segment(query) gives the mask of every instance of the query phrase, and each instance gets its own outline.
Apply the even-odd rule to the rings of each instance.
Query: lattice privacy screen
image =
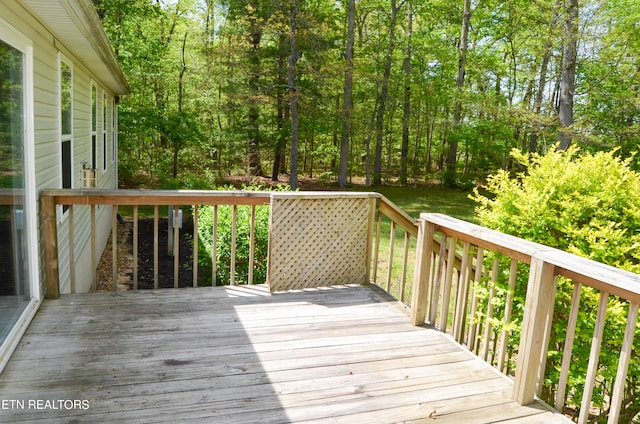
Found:
[[[342,198],[318,198],[308,199],[280,197],[271,197],[268,281],[271,292],[344,284],[365,284],[366,276],[368,226],[370,203],[369,198],[346,197]]]

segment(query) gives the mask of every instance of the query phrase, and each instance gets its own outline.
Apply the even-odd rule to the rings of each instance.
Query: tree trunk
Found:
[[[181,54],[181,65],[179,74],[178,95],[178,112],[179,116],[183,111],[184,97],[183,80],[184,82],[184,74],[186,71],[186,62],[185,53],[186,43],[188,36],[188,32],[185,32],[185,34],[182,45]],[[173,148],[173,166],[172,173],[173,178],[177,178],[178,171],[179,153],[181,149],[181,144],[182,140],[172,140]]]
[[[381,185],[382,165],[382,149],[383,137],[384,117],[388,95],[393,52],[395,47],[395,30],[397,19],[397,14],[398,10],[402,5],[398,6],[396,0],[391,0],[391,10],[388,47],[385,59],[384,72],[381,84],[381,89],[379,99],[379,105],[376,118],[376,140],[374,166],[373,179],[373,185]]]
[[[250,101],[249,110],[247,116],[249,137],[247,148],[248,170],[249,175],[254,176],[263,176],[263,172],[261,166],[259,146],[260,146],[259,115],[260,79],[260,71],[261,62],[258,50],[263,31],[261,25],[255,24],[252,28],[250,36],[249,73],[250,71],[249,79]]]
[[[404,63],[404,68],[405,86],[403,104],[402,146],[401,147],[400,174],[400,182],[403,186],[407,184],[407,164],[409,141],[409,126],[411,114],[411,79],[412,39],[412,31],[413,19],[411,3],[407,3],[407,42]]]
[[[558,111],[560,123],[560,129],[558,134],[559,150],[566,150],[570,145],[572,141],[572,127],[574,122],[573,109],[575,86],[575,79],[577,56],[578,20],[578,0],[568,0],[565,2],[566,8],[566,16],[562,62]]]
[[[299,94],[296,87],[295,68],[298,58],[296,34],[297,4],[297,0],[291,0],[290,15],[290,36],[291,52],[288,65],[288,83],[290,94],[291,141],[290,176],[290,185],[292,190],[296,190],[298,187],[298,133],[299,128],[298,111],[297,107]]]
[[[272,181],[278,181],[280,172],[283,153],[286,141],[286,138],[283,130],[285,118],[285,111],[284,113],[285,105],[284,96],[282,90],[278,89],[276,97],[278,138],[275,146],[274,155],[274,160],[271,177]],[[284,55],[285,49],[281,47],[277,62],[278,64],[278,78],[281,83],[284,84],[285,66],[285,59]]]
[[[452,126],[454,130],[460,123],[462,119],[462,108],[461,93],[464,86],[467,53],[468,47],[468,38],[471,16],[471,0],[465,0],[463,12],[463,19],[460,42],[459,53],[459,62],[456,83],[458,94],[454,110]],[[449,147],[446,159],[446,170],[444,176],[444,181],[445,185],[452,187],[456,185],[457,162],[457,155],[458,143],[457,138],[453,138],[449,137]]]
[[[348,11],[348,15],[347,38],[345,54],[345,70],[344,93],[342,116],[342,131],[340,149],[340,162],[338,176],[338,185],[343,188],[347,185],[348,158],[349,154],[349,142],[351,130],[352,101],[353,75],[354,34],[355,20],[355,0],[349,0]]]

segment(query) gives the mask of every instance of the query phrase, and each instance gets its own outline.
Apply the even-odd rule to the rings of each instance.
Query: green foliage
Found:
[[[212,276],[213,232],[215,216],[215,209],[217,209],[217,215],[216,252],[215,256],[216,268],[216,285],[229,285],[231,273],[232,228],[233,206],[199,206],[198,211],[198,263],[206,285],[210,284]],[[234,275],[236,284],[247,284],[249,270],[251,206],[237,206],[236,219],[235,271]],[[253,283],[262,283],[266,282],[267,270],[268,235],[269,227],[269,206],[255,206]],[[271,190],[258,184],[251,184],[242,188],[247,191],[269,191]],[[290,187],[284,186],[279,186],[276,191],[288,191]],[[235,190],[231,187],[220,187],[219,190]]]
[[[500,231],[560,249],[640,274],[640,175],[629,167],[631,159],[621,160],[613,152],[592,154],[579,152],[576,147],[564,152],[553,150],[544,156],[536,155],[529,157],[517,151],[512,152],[513,156],[527,171],[514,178],[505,171],[499,171],[488,179],[486,187],[489,194],[485,196],[476,192],[474,198],[479,204],[475,212],[481,224]],[[600,293],[586,286],[582,291],[580,312],[574,345],[569,387],[583,388]],[[546,385],[543,392],[547,401],[552,401],[558,378],[574,283],[561,277],[559,283],[547,365]],[[610,296],[602,352],[619,352],[626,320],[626,302]],[[598,373],[599,384],[594,388],[593,403],[605,415],[616,371],[618,355],[601,355]],[[623,416],[631,418],[640,411],[635,381],[640,377],[640,364],[632,364],[629,369],[628,386],[623,403]],[[518,275],[514,321],[520,321],[526,290],[526,273],[521,271]],[[570,392],[566,403],[568,410],[576,413],[580,406],[581,391]],[[519,336],[516,330],[512,335],[512,343],[517,343]],[[501,279],[497,285],[505,288],[505,281]]]

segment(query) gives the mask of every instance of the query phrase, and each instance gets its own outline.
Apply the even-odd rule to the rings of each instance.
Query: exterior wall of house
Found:
[[[62,149],[60,133],[59,78],[60,59],[72,69],[72,173],[71,188],[83,188],[82,168],[92,166],[92,85],[96,88],[96,152],[99,188],[117,188],[117,164],[112,143],[116,143],[113,115],[115,111],[114,94],[104,87],[97,76],[92,74],[43,23],[36,19],[18,0],[4,0],[0,5],[0,16],[17,30],[32,41],[33,49],[35,148],[36,189],[38,193],[47,188],[62,188]],[[88,206],[74,207],[74,233],[76,292],[88,291],[91,285],[90,210]],[[60,208],[58,212],[59,228],[58,238],[61,293],[69,293],[70,258],[69,253],[69,212]],[[102,252],[111,228],[111,208],[97,206],[97,252]],[[44,294],[44,268],[42,246],[40,246],[40,283]],[[106,149],[103,148],[103,138],[106,133]]]

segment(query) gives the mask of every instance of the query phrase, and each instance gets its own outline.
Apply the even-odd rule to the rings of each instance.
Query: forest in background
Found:
[[[119,100],[119,166],[121,186],[144,185],[169,188],[206,188],[230,175],[266,176],[295,183],[299,175],[345,186],[355,177],[371,186],[383,183],[416,184],[443,182],[447,185],[472,186],[494,171],[518,167],[509,154],[512,149],[543,153],[560,142],[563,147],[573,143],[588,151],[619,149],[617,154],[629,158],[636,149],[640,135],[640,2],[633,0],[286,0],[93,0],[131,87],[131,93]]]

